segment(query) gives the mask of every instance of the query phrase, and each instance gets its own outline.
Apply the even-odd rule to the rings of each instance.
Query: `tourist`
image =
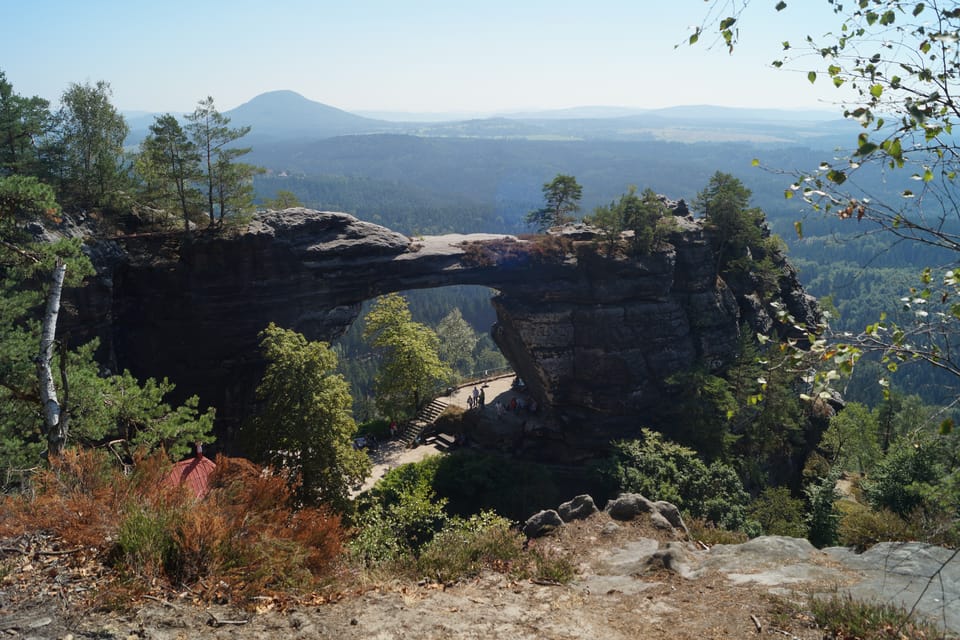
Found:
[[[479,402],[478,406],[482,409],[484,407],[485,403],[485,393],[483,389],[482,388],[479,392],[478,400]]]

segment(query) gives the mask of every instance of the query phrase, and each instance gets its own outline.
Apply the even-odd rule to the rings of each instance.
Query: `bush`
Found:
[[[533,559],[532,579],[551,583],[566,584],[573,580],[576,575],[576,567],[572,554],[555,550],[534,548],[531,552]]]
[[[382,443],[390,439],[390,428],[389,430],[390,421],[385,419],[376,419],[359,425],[355,436],[372,436]]]
[[[435,535],[444,528],[449,518],[445,510],[446,500],[436,498],[432,485],[440,457],[434,456],[417,463],[405,464],[389,471],[377,484],[359,500],[357,518],[357,533],[350,544],[352,554],[364,564],[373,565],[418,555],[422,547],[432,540]]]
[[[664,439],[661,434],[647,429],[642,429],[643,440],[620,441],[613,443],[613,454],[601,468],[601,472],[612,485],[614,491],[640,493],[653,500],[665,500],[673,503],[690,517],[703,518],[720,527],[733,530],[749,527],[746,510],[749,499],[737,474],[730,466],[718,461],[708,467],[693,450]]]
[[[470,451],[458,451],[439,460],[432,483],[437,494],[448,501],[447,508],[450,513],[466,517],[485,509],[491,509],[503,516],[518,521],[524,520],[532,513],[545,508],[552,508],[564,500],[553,475],[546,466],[527,461],[521,461],[501,456]]]
[[[749,539],[748,535],[739,531],[732,531],[718,527],[714,523],[706,521],[702,518],[692,518],[685,520],[689,533],[691,539],[699,541],[711,546],[718,544],[739,544],[745,542]]]
[[[749,509],[750,517],[759,523],[765,533],[769,535],[780,535],[802,538],[807,536],[807,527],[804,521],[804,501],[794,498],[786,487],[767,487],[751,504]]]
[[[37,474],[35,499],[20,497],[6,500],[2,534],[41,529],[49,531],[71,545],[96,547],[126,581],[127,589],[138,590],[159,580],[171,585],[198,585],[195,591],[205,598],[215,594],[205,585],[230,584],[231,596],[260,595],[273,589],[312,589],[330,574],[339,559],[343,536],[339,518],[324,507],[295,509],[292,500],[294,487],[285,476],[267,474],[248,461],[217,457],[217,469],[209,479],[210,490],[203,502],[187,489],[168,483],[170,461],[161,453],[137,458],[133,473],[127,477],[100,453],[83,450],[69,450],[51,462],[51,468]]]
[[[810,506],[807,517],[808,533],[808,539],[814,546],[821,548],[837,544],[840,515],[835,505],[840,497],[836,490],[836,484],[840,474],[840,470],[836,469],[819,481],[815,481],[804,489]]]
[[[523,538],[518,532],[512,529],[509,521],[486,510],[465,520],[458,518],[452,519],[423,549],[416,564],[419,575],[446,582],[476,575],[485,567],[507,570],[521,557],[523,550]]]
[[[841,545],[854,547],[860,552],[879,542],[888,541],[902,541],[915,539],[915,533],[907,522],[896,514],[889,510],[874,511],[861,504],[845,501],[840,501],[838,505],[841,515],[838,532]]]
[[[946,462],[950,458],[945,438],[916,433],[913,437],[904,437],[894,443],[862,484],[865,497],[874,509],[888,509],[903,517],[920,510],[931,512],[941,509],[940,498],[945,497],[954,503],[952,510],[960,506],[960,499],[956,496],[943,496],[938,487],[943,479],[949,476]]]

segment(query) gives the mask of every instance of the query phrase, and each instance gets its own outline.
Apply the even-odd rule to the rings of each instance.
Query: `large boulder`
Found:
[[[533,538],[540,537],[554,531],[565,524],[556,510],[543,510],[528,518],[522,529],[522,533],[528,538]]]
[[[640,494],[632,493],[626,493],[609,502],[606,508],[606,512],[614,519],[625,521],[632,520],[641,514],[655,511],[654,503]]]
[[[590,495],[583,494],[575,497],[571,500],[560,505],[557,510],[560,516],[564,522],[570,522],[574,520],[584,519],[599,511]]]

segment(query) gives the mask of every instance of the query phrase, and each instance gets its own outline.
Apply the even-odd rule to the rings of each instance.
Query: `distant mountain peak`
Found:
[[[329,105],[311,100],[293,90],[276,90],[259,94],[247,102],[225,113],[236,125],[250,125],[256,134],[297,136],[307,134],[323,137],[335,135],[376,132],[391,128],[388,123],[356,115]]]

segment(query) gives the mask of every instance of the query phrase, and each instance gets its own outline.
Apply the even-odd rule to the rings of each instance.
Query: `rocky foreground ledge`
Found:
[[[378,582],[356,582],[342,592],[285,606],[265,596],[253,610],[227,605],[193,606],[188,592],[173,600],[148,599],[130,604],[129,612],[121,615],[79,611],[57,596],[58,579],[48,578],[34,598],[24,593],[23,573],[40,571],[39,558],[24,556],[3,581],[0,631],[14,638],[147,638],[165,640],[192,638],[273,638],[484,639],[684,639],[774,637],[820,640],[825,634],[800,612],[810,595],[846,595],[868,601],[898,604],[933,622],[950,634],[960,634],[960,561],[952,551],[919,543],[882,543],[861,554],[840,548],[817,550],[806,540],[775,536],[760,537],[739,545],[717,545],[708,549],[688,541],[673,519],[666,502],[645,510],[644,501],[631,497],[612,510],[596,511],[577,499],[556,510],[569,518],[528,543],[545,554],[569,554],[575,561],[578,576],[567,585],[517,580],[500,573],[485,573],[476,578],[449,584],[384,579]],[[12,600],[22,604],[15,612],[7,608]],[[91,577],[86,587],[96,589],[96,579]]]

